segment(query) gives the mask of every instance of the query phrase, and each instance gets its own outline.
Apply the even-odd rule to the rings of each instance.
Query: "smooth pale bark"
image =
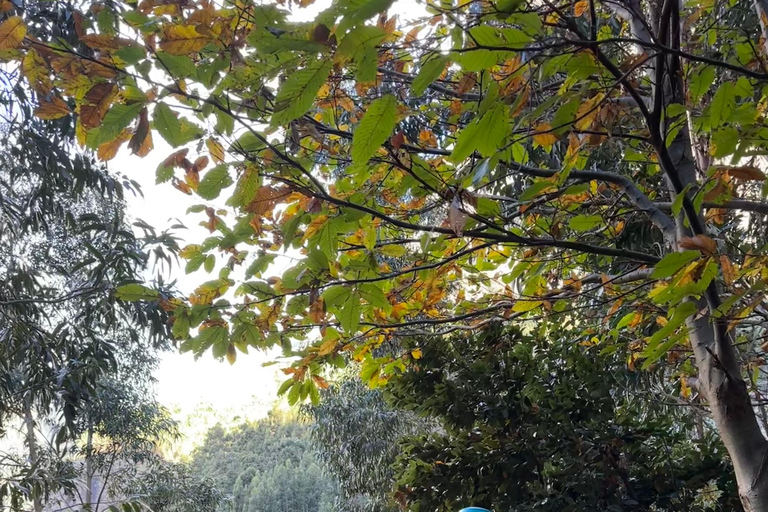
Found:
[[[741,375],[741,365],[724,321],[713,316],[713,312],[721,305],[718,286],[713,282],[704,296],[696,301],[697,314],[688,319],[689,337],[694,353],[698,372],[699,388],[708,402],[715,424],[732,461],[742,503],[746,512],[768,512],[768,482],[766,468],[768,464],[768,444],[760,428],[747,386]],[[656,146],[673,196],[690,186],[693,191],[699,188],[698,176],[707,171],[697,167],[695,142],[686,126],[667,149],[663,137]],[[668,55],[657,62],[663,68],[654,70],[657,80],[655,93],[662,95],[656,100],[665,107],[675,103],[685,104],[686,98],[679,57]],[[682,36],[678,1],[665,0],[658,22],[661,31],[668,27],[668,33],[659,33],[659,39],[674,48],[680,48]],[[672,241],[676,248],[682,237],[706,233],[706,224],[702,215],[684,206],[685,213],[677,218],[677,240]],[[659,129],[660,136],[665,137],[664,119],[662,114]],[[670,15],[666,19],[665,8]]]
[[[32,408],[28,399],[24,405],[24,420],[26,431],[26,440],[28,447],[29,463],[33,465],[39,461],[37,442],[35,432],[35,421],[32,412]],[[41,497],[36,495],[33,498],[33,508],[34,512],[42,512],[43,508]]]
[[[768,512],[768,444],[760,428],[745,381],[741,378],[741,366],[727,330],[712,314],[721,303],[717,287],[714,283],[703,297],[696,300],[697,314],[688,319],[689,337],[694,353],[698,372],[699,390],[710,406],[712,417],[732,461],[742,503],[746,512]],[[675,197],[689,186],[695,191],[699,188],[698,176],[707,170],[702,168],[707,163],[705,147],[697,147],[688,123],[672,143],[667,146],[664,113],[667,106],[676,103],[685,104],[686,97],[679,58],[673,55],[656,57],[649,72],[653,83],[653,100],[648,111],[648,121],[661,166],[666,176],[671,197]],[[644,41],[650,41],[649,26],[659,42],[679,50],[683,36],[679,14],[680,4],[677,0],[641,4],[640,0],[625,0],[611,6],[612,10],[627,22],[635,38]],[[705,223],[700,213],[695,213],[689,200],[675,220],[676,228],[673,233],[664,232],[670,248],[679,249],[680,238],[705,233]],[[768,0],[754,0],[755,9],[760,19],[765,47],[768,54]]]

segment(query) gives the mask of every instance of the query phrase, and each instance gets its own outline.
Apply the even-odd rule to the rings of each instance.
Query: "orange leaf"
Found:
[[[580,17],[584,15],[587,11],[589,7],[589,3],[588,0],[580,0],[575,3],[573,8],[575,17]]]
[[[551,132],[552,128],[549,123],[540,123],[533,127],[534,132],[533,137],[534,142],[545,148],[550,148],[556,143],[558,139],[556,135]]]
[[[319,388],[323,389],[327,389],[329,388],[329,384],[326,380],[319,376],[313,374],[312,378],[315,383]]]
[[[259,189],[254,197],[246,208],[247,211],[258,215],[262,215],[272,210],[276,204],[290,195],[290,189],[287,187],[278,187],[264,186]]]
[[[0,50],[16,49],[23,41],[27,31],[27,28],[21,17],[17,16],[10,17],[0,24]]]
[[[103,143],[97,147],[97,157],[103,161],[108,161],[115,157],[123,143],[129,139],[131,135],[130,131],[126,130],[122,130],[120,134],[113,140]]]
[[[48,120],[58,119],[65,116],[71,112],[67,104],[60,97],[53,96],[50,101],[41,101],[39,106],[34,112],[35,116],[41,119]]]
[[[716,241],[705,235],[700,234],[692,237],[685,237],[680,240],[678,244],[681,248],[686,249],[697,250],[708,255],[714,255],[717,251],[717,246]]]
[[[736,273],[733,265],[729,259],[726,255],[720,255],[720,262],[724,280],[727,285],[730,286],[734,284]]]

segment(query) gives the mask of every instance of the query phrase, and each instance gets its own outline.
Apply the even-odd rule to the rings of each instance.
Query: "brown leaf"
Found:
[[[93,86],[85,95],[85,102],[80,109],[80,116],[83,126],[87,129],[91,129],[100,125],[104,116],[109,108],[118,91],[117,85],[113,83],[100,83]]]
[[[456,94],[463,94],[471,90],[475,86],[476,82],[475,74],[473,71],[462,76],[458,83],[456,87]]]
[[[702,234],[691,237],[683,237],[678,243],[679,247],[684,249],[697,250],[708,255],[714,255],[717,251],[717,243],[711,238]]]
[[[402,145],[405,141],[405,136],[403,132],[404,131],[398,131],[396,134],[391,137],[390,142],[390,143],[395,150],[399,150]]]
[[[50,101],[41,101],[37,109],[35,109],[34,114],[38,118],[46,120],[51,120],[58,119],[67,115],[71,112],[65,101],[56,96],[52,96]]]
[[[173,186],[182,192],[188,195],[192,195],[192,189],[184,182],[175,177],[174,176],[172,183]]]
[[[80,42],[93,49],[110,51],[119,49],[123,46],[127,46],[131,42],[125,41],[121,42],[119,39],[113,36],[101,34],[88,34],[80,37]]]
[[[725,166],[721,166],[718,168],[725,171],[727,175],[735,179],[746,181],[766,181],[766,176],[762,171],[756,167],[752,166],[741,166],[737,167]]]
[[[128,147],[133,154],[137,154],[140,156],[145,156],[152,146],[152,141],[150,131],[150,126],[148,118],[148,112],[146,106],[140,111],[139,121],[133,135],[128,143]],[[144,147],[147,139],[149,139],[149,148]]]
[[[246,211],[259,215],[262,215],[271,211],[280,200],[289,196],[291,192],[288,187],[282,187],[262,186],[257,192],[255,196],[246,208]]]
[[[326,45],[329,43],[329,39],[331,32],[329,28],[325,25],[321,23],[316,26],[315,27],[312,34],[312,39],[314,42]]]
[[[461,237],[468,218],[467,214],[461,211],[460,194],[455,194],[449,210],[448,219],[450,228],[457,236]]]
[[[199,156],[195,161],[193,165],[191,170],[196,173],[198,173],[205,168],[208,164],[209,160],[207,156]]]
[[[312,378],[315,383],[319,388],[324,389],[328,389],[329,385],[327,381],[321,377],[313,374]]]
[[[184,148],[173,153],[166,158],[160,165],[163,167],[176,167],[181,165],[181,163],[185,158],[189,151],[189,148]]]

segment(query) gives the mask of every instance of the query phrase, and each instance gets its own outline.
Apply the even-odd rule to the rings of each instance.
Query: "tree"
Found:
[[[732,510],[738,506],[738,495],[726,452],[710,427],[697,434],[695,416],[680,406],[673,384],[659,371],[643,374],[626,370],[624,350],[606,354],[593,344],[578,343],[578,331],[563,330],[560,336],[545,340],[496,325],[477,336],[453,335],[449,342],[433,338],[424,344],[422,360],[387,385],[386,392],[391,406],[438,421],[441,428],[400,439],[401,453],[394,465],[397,495],[408,510],[454,511],[470,503],[496,510],[534,511],[651,510]]]
[[[418,418],[408,411],[387,407],[381,389],[369,389],[354,375],[348,374],[340,383],[323,392],[321,403],[307,407],[307,411],[313,420],[311,425],[313,444],[323,464],[338,482],[340,495],[334,509],[338,512],[395,512],[398,508],[393,498],[395,477],[393,466],[397,457],[401,452],[398,442],[403,436],[427,432],[436,425],[430,418]]]
[[[114,286],[139,280],[151,262],[150,250],[158,260],[170,260],[165,250],[175,248],[173,237],[151,233],[142,239],[131,233],[124,215],[124,194],[136,191],[131,181],[110,173],[91,156],[74,147],[75,125],[71,118],[50,123],[32,116],[37,105],[14,69],[4,66],[0,73],[2,79],[0,132],[6,142],[0,149],[0,314],[3,326],[0,333],[0,432],[4,437],[20,425],[25,451],[4,450],[0,462],[0,503],[14,510],[27,509],[29,501],[34,511],[40,511],[47,501],[77,493],[81,473],[71,457],[80,439],[83,416],[104,389],[105,380],[126,370],[128,353],[152,354],[167,344],[167,314],[161,308],[128,306],[114,301]],[[28,2],[22,10],[10,5],[3,9],[5,18],[19,10],[28,36],[47,37],[53,34],[65,40],[77,39],[72,23],[72,6],[49,2]],[[144,367],[137,375],[148,376],[149,367]]]
[[[696,383],[731,457],[745,510],[768,510],[768,444],[758,424],[746,375],[760,373],[765,322],[765,177],[758,158],[764,150],[764,2],[681,6],[678,2],[578,0],[574,2],[480,1],[428,3],[425,17],[402,23],[384,13],[391,2],[338,0],[309,23],[291,23],[280,7],[242,2],[218,6],[204,0],[175,7],[147,0],[136,6],[118,3],[83,12],[79,42],[26,38],[22,19],[8,16],[0,27],[7,59],[28,63],[25,77],[39,99],[38,116],[59,119],[77,111],[79,140],[108,160],[124,142],[137,155],[149,151],[152,129],[177,150],[158,168],[158,179],[210,202],[227,189],[227,208],[197,207],[213,236],[182,251],[189,271],[219,267],[219,272],[174,309],[173,331],[185,350],[235,359],[238,349],[279,345],[299,357],[283,390],[293,402],[320,394],[323,366],[340,363],[340,352],[363,361],[364,380],[378,386],[419,358],[419,349],[380,359],[369,351],[389,339],[482,328],[494,321],[577,319],[584,337],[633,346],[630,362],[648,368],[691,346],[694,355],[672,370]],[[300,249],[301,258],[278,278],[260,279],[279,249]],[[133,287],[121,290],[122,298],[158,302],[158,292]],[[304,341],[319,327],[321,340]],[[204,141],[192,155],[187,159],[193,141]]]
[[[228,431],[218,425],[208,431],[204,443],[193,452],[190,466],[195,474],[212,481],[219,488],[232,495],[231,506],[234,512],[258,512],[276,510],[293,510],[309,512],[330,512],[336,490],[334,481],[321,467],[316,457],[314,447],[309,435],[309,425],[292,416],[275,411],[267,418],[250,423],[245,423]]]

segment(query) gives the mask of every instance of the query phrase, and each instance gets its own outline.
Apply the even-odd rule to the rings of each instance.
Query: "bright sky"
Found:
[[[191,354],[169,353],[164,355],[160,366],[156,373],[158,397],[162,404],[176,411],[178,419],[183,420],[201,409],[211,409],[219,419],[256,419],[265,416],[276,397],[277,386],[285,377],[279,370],[279,366],[261,366],[280,354],[276,352],[267,354],[253,351],[249,355],[239,354],[235,365],[230,365],[224,361],[216,361],[209,352],[196,362]],[[198,215],[186,216],[188,206],[205,202],[194,196],[186,196],[172,187],[170,183],[155,185],[155,171],[159,163],[174,151],[156,133],[153,138],[155,149],[143,159],[131,155],[124,147],[111,163],[112,169],[125,175],[141,184],[144,197],[129,197],[129,212],[133,219],[142,219],[160,231],[180,221],[189,229],[176,233],[186,240],[180,244],[198,243],[210,234],[196,223],[202,218]],[[169,279],[176,279],[180,290],[187,293],[208,278],[202,269],[188,277],[184,273],[183,268],[175,266]],[[399,0],[390,8],[389,15],[399,15],[401,19],[411,19],[424,14],[424,6],[415,0]],[[293,17],[297,20],[308,20],[330,5],[331,0],[317,0],[312,6],[297,11]],[[197,436],[203,433],[186,430],[189,436]],[[189,156],[198,156],[192,149]]]

